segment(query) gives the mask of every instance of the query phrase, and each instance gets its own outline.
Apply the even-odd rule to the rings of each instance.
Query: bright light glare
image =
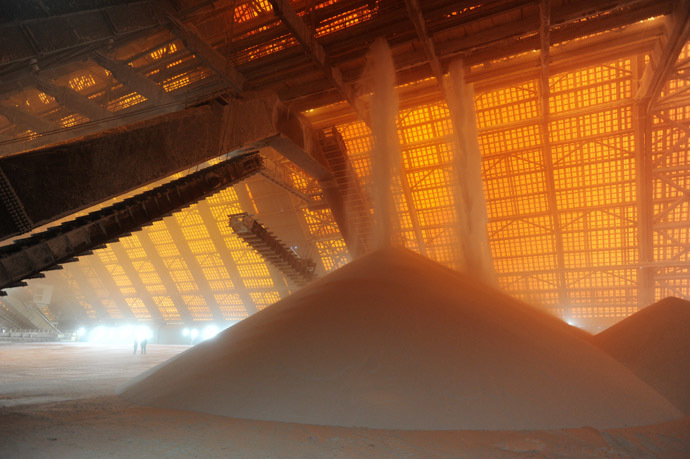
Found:
[[[182,335],[186,337],[187,336],[189,336],[190,332],[191,331],[187,328],[184,328],[182,332]]]
[[[125,340],[125,339],[129,340],[129,337],[133,335],[133,330],[131,326],[123,326],[125,327],[120,327],[118,331],[118,338],[121,340]]]
[[[112,345],[117,345],[132,344],[133,340],[141,341],[144,339],[151,339],[153,335],[152,331],[148,326],[140,325],[135,327],[131,325],[125,325],[113,327],[98,326],[91,330],[88,336],[88,341],[95,344]],[[82,329],[80,329],[79,334]]]
[[[88,340],[91,342],[98,342],[103,341],[106,335],[106,331],[104,326],[98,326],[91,330]]]
[[[216,336],[219,332],[219,330],[217,326],[213,325],[208,325],[210,326],[205,327],[201,335],[202,340],[205,340],[210,339]]]
[[[191,330],[191,338],[193,339],[197,337],[198,335],[198,331],[196,328]]]
[[[80,337],[83,337],[86,333],[86,329],[84,327],[80,327],[77,331],[77,335]]]
[[[150,339],[152,336],[152,332],[150,328],[146,326],[138,326],[135,331],[134,335],[135,335],[136,339],[140,341],[144,339]]]

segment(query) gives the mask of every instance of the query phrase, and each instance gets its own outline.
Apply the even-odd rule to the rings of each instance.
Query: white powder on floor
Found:
[[[670,296],[636,313],[594,337],[596,344],[626,366],[684,412],[690,415],[690,302]]]
[[[340,426],[430,430],[466,429],[489,430],[542,429],[589,426],[601,428],[651,424],[680,417],[682,413],[631,372],[557,319],[405,249],[395,248],[373,252],[324,277],[218,335],[142,375],[121,391],[123,398],[143,405],[197,411],[239,418]]]

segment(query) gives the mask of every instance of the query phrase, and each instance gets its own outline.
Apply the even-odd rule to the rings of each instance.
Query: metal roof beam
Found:
[[[205,65],[209,67],[221,77],[228,85],[231,90],[236,96],[243,92],[244,82],[244,78],[225,57],[213,48],[199,33],[194,26],[185,24],[172,17],[169,17],[169,26],[173,33],[181,39],[187,48],[199,58]]]
[[[172,102],[175,100],[169,95],[157,84],[153,81],[137,72],[133,67],[124,63],[109,58],[99,53],[95,53],[90,57],[95,63],[111,72],[119,82],[142,95],[155,104],[159,104]]]
[[[269,0],[276,15],[290,31],[301,45],[310,57],[323,72],[327,78],[344,99],[348,102],[362,120],[368,123],[369,118],[368,114],[350,86],[346,85],[339,69],[331,64],[328,56],[322,45],[318,43],[312,33],[302,19],[297,13],[288,0]]]
[[[443,85],[443,70],[435,50],[434,44],[428,32],[419,1],[420,0],[405,0],[409,16],[414,25],[418,39],[421,44],[433,74],[442,88]]]
[[[48,17],[22,20],[0,24],[0,35],[7,38],[0,49],[0,64],[4,65],[26,61],[37,63],[40,68],[45,68],[44,64],[51,65],[64,60],[60,57],[75,58],[81,49],[101,47],[114,40],[120,41],[160,26],[159,11],[162,7],[169,8],[167,0],[118,2],[122,4],[63,14],[52,14]],[[58,2],[63,5],[68,2]]]
[[[31,130],[37,133],[59,129],[59,125],[14,106],[10,106],[0,103],[0,115],[4,116],[11,123],[21,129]]]
[[[92,306],[97,316],[96,320],[106,320],[110,318],[103,303],[101,298],[96,294],[92,285],[88,280],[88,277],[84,270],[87,269],[93,269],[93,265],[87,266],[84,262],[75,264],[70,267],[70,272],[74,280],[77,284],[83,295],[85,300]],[[97,273],[99,277],[101,276]]]
[[[137,298],[141,299],[150,316],[150,320],[157,322],[164,323],[163,319],[159,309],[152,296],[148,290],[139,273],[136,269],[129,254],[122,244],[115,243],[110,246],[117,259],[119,265],[120,265],[135,289]]]
[[[643,104],[644,113],[649,114],[652,107],[658,98],[676,62],[681,51],[690,38],[690,0],[679,0],[673,12],[669,18],[669,31],[664,48],[652,54],[642,77],[642,82],[635,98]]]
[[[75,112],[79,113],[91,120],[98,120],[110,117],[114,115],[106,109],[95,103],[88,98],[69,88],[58,86],[46,79],[37,76],[33,78],[33,82],[38,89],[51,96],[60,104]]]
[[[544,172],[548,194],[549,212],[552,220],[557,262],[559,303],[564,307],[568,306],[568,295],[564,270],[565,262],[563,240],[557,201],[550,136],[550,109],[549,104],[550,94],[549,77],[551,17],[551,0],[541,0],[539,4],[539,16],[540,26],[539,30],[540,42],[540,71],[539,98],[541,113],[540,131],[542,136],[543,150]]]

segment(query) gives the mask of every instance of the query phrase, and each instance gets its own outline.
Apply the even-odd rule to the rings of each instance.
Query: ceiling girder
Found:
[[[134,315],[121,290],[114,278],[110,267],[103,262],[98,255],[87,258],[87,262],[94,271],[123,318],[128,319],[135,319]],[[81,269],[79,263],[68,267],[69,271]],[[88,294],[86,300],[90,301]]]
[[[675,64],[682,49],[690,38],[690,0],[679,0],[676,4],[674,11],[667,20],[669,32],[663,49],[653,52],[642,77],[642,82],[635,98],[643,104],[644,113],[649,114],[661,92]]]
[[[60,104],[65,106],[71,111],[76,112],[94,121],[108,118],[113,115],[112,113],[76,91],[70,88],[59,86],[47,79],[35,76],[32,81],[36,88],[53,97]]]
[[[30,130],[36,132],[44,132],[59,129],[58,125],[39,116],[34,115],[20,108],[0,103],[0,115],[4,116],[11,123],[22,129]]]
[[[433,41],[429,35],[419,2],[419,0],[405,0],[409,16],[414,25],[417,35],[417,37],[421,44],[431,69],[434,76],[442,87],[443,83],[443,75],[444,73],[437,55]]]
[[[164,323],[161,312],[141,277],[140,273],[136,269],[133,261],[129,255],[128,251],[120,244],[112,244],[111,248],[117,260],[118,265],[120,265],[136,292],[136,298],[140,300],[148,312],[150,320],[159,323]],[[131,304],[129,309],[133,309]],[[137,316],[136,312],[134,315]]]
[[[70,270],[72,277],[77,284],[86,301],[91,305],[96,315],[96,320],[106,320],[110,318],[103,303],[101,298],[97,296],[84,271],[85,269],[89,269],[88,266],[76,266]]]
[[[212,47],[199,33],[192,25],[186,25],[170,15],[168,25],[175,35],[179,37],[190,51],[224,80],[227,85],[229,90],[235,95],[240,95],[244,89],[244,78],[226,58]]]
[[[29,69],[33,66],[43,70],[63,62],[67,59],[72,59],[104,46],[122,42],[142,33],[161,28],[161,22],[158,11],[165,0],[150,1],[150,0],[125,2],[127,3],[84,11],[7,23],[0,25],[0,34],[3,38],[3,47],[0,47],[0,80],[6,81]]]
[[[367,122],[369,116],[360,100],[356,96],[352,87],[346,84],[339,69],[330,63],[330,59],[322,45],[318,43],[312,33],[302,19],[287,0],[269,0],[275,13],[295,37],[313,61],[323,72],[332,85],[349,104],[363,121]]]
[[[100,66],[111,72],[112,74],[119,82],[145,97],[151,102],[155,104],[164,104],[173,102],[173,98],[166,93],[160,86],[153,81],[137,72],[134,68],[125,63],[116,61],[105,56],[99,53],[93,53],[90,58]]]

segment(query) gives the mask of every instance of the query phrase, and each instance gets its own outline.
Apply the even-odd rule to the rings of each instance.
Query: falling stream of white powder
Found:
[[[391,52],[385,39],[378,39],[372,45],[367,58],[367,70],[365,74],[365,80],[371,81],[373,93],[371,97],[371,126],[374,139],[374,147],[372,153],[372,170],[374,207],[376,220],[374,232],[374,248],[383,248],[391,245],[396,232],[397,220],[393,199],[392,190],[393,180],[400,174],[401,153],[397,129],[395,120],[398,112],[398,99],[395,87],[395,70]]]
[[[474,106],[474,93],[472,85],[465,84],[462,61],[458,60],[450,64],[449,72],[444,81],[444,88],[453,126],[454,136],[453,142],[454,148],[453,160],[455,182],[454,187],[458,236],[464,259],[464,270],[469,275],[491,284],[496,284],[487,232],[487,214],[481,178],[481,155],[479,147]]]

